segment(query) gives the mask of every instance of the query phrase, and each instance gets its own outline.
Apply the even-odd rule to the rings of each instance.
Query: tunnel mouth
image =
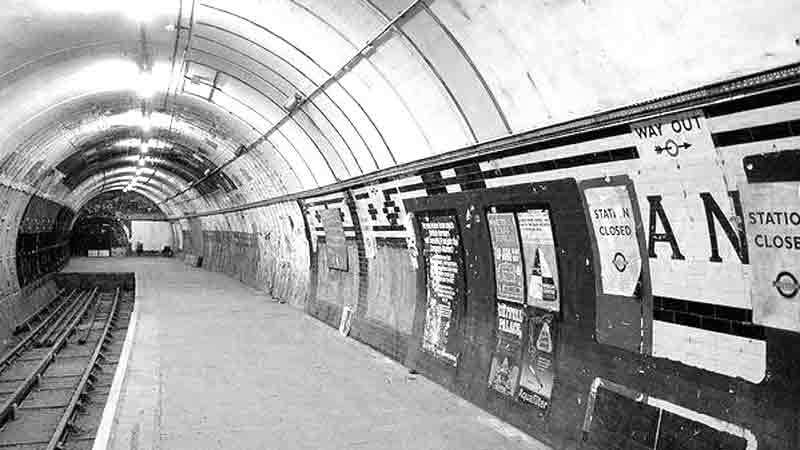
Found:
[[[130,225],[125,225],[121,219],[110,217],[103,217],[85,216],[78,219],[73,228],[70,243],[71,256],[100,256],[123,255],[128,253],[130,246],[129,233]]]
[[[87,202],[79,211],[70,232],[70,255],[75,256],[101,257],[106,256],[125,256],[133,254],[156,254],[163,250],[163,245],[154,246],[141,240],[149,241],[148,232],[143,238],[138,231],[141,224],[165,223],[166,215],[153,200],[139,193],[130,191],[113,190],[99,194]]]

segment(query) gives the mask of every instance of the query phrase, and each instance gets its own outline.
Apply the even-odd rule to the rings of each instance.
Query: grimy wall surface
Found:
[[[3,252],[0,256],[0,342],[6,343],[16,325],[45,302],[51,300],[56,292],[56,288],[49,275],[63,266],[69,256],[68,231],[74,213],[67,207],[17,188],[0,183],[0,248]]]
[[[800,295],[800,88],[777,88],[696,106],[691,92],[656,105],[661,111],[607,126],[589,126],[553,137],[531,138],[497,151],[354,186],[343,191],[248,211],[182,220],[184,250],[203,254],[205,267],[226,272],[305,308],[310,314],[386,354],[559,449],[670,448],[794,449],[800,446]],[[743,79],[705,89],[707,95],[748,85]],[[585,123],[601,123],[609,117],[596,116]]]

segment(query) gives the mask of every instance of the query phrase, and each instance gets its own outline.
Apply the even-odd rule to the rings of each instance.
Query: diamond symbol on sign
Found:
[[[620,272],[622,272],[627,268],[628,262],[623,254],[619,252],[617,252],[614,256],[612,262],[616,269]]]

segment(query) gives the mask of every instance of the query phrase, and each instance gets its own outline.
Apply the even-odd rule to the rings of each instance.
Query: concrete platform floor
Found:
[[[73,259],[63,271],[136,272],[138,319],[128,365],[108,448],[131,450],[141,449],[190,450],[219,449],[459,449],[549,449],[421,376],[411,377],[403,366],[351,339],[340,336],[337,331],[291,307],[271,301],[269,297],[226,276],[186,266],[176,259],[148,258]]]

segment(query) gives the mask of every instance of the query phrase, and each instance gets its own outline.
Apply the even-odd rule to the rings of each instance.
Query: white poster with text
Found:
[[[609,295],[633,296],[641,274],[642,264],[632,203],[627,186],[608,186],[585,189],[585,196],[597,247],[601,271],[600,275],[602,292]]]

